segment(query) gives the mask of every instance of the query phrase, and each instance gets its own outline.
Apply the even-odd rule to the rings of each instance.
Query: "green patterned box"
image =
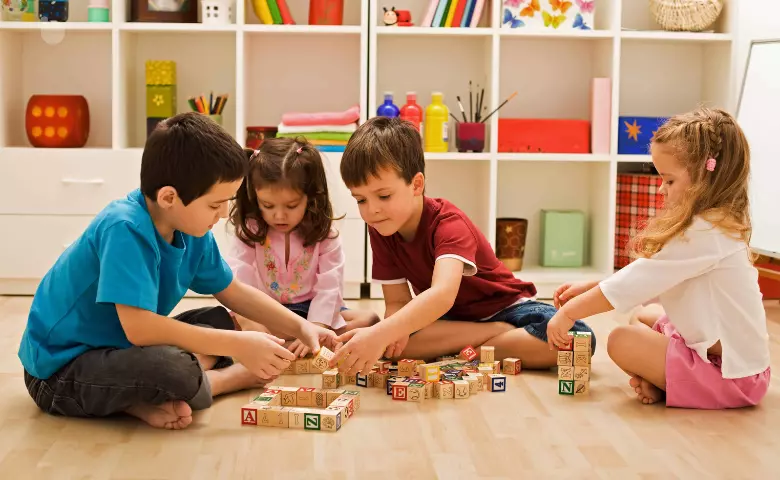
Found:
[[[586,238],[586,228],[585,215],[582,211],[570,210],[542,210],[540,220],[541,220],[540,233],[541,242],[540,265],[547,267],[582,267],[585,262]]]
[[[176,115],[177,90],[175,85],[168,85],[164,86],[146,86],[146,117],[158,117],[167,118]]]

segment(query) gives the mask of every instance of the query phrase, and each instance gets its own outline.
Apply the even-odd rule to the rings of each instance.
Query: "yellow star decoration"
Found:
[[[511,226],[506,226],[505,229],[505,233],[507,233],[507,234],[512,232],[513,231],[513,227]]]
[[[652,134],[651,138],[654,138],[658,130],[656,130],[652,132]]]
[[[154,96],[152,101],[159,107],[160,106],[164,103],[165,103],[164,100],[163,96],[159,94],[158,94]]]
[[[634,139],[632,140],[638,141],[638,136],[641,132],[641,126],[636,125],[636,120],[634,120],[633,125],[629,124],[627,121],[623,121],[627,129],[626,132],[628,133],[628,137]]]

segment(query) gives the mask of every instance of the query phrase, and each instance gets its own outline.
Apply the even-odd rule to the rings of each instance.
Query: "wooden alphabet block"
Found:
[[[478,373],[482,375],[484,378],[484,383],[487,384],[489,383],[489,375],[493,374],[493,370],[492,366],[482,366],[478,367]]]
[[[590,367],[580,366],[574,366],[574,372],[573,379],[576,381],[589,381],[590,373]]]
[[[327,401],[327,395],[325,390],[321,389],[315,389],[312,393],[312,407],[321,408],[325,408],[329,405]]]
[[[575,380],[573,388],[574,388],[574,395],[576,396],[589,395],[589,381],[585,381]]]
[[[505,358],[503,361],[503,367],[502,372],[506,375],[518,375],[521,371],[521,360],[514,358]]]
[[[493,346],[481,346],[480,349],[480,362],[485,363],[491,363],[495,361],[494,348]]]
[[[426,399],[434,398],[433,397],[433,393],[434,387],[432,382],[427,382],[424,384],[425,398]]]
[[[289,407],[273,406],[266,406],[260,408],[258,411],[258,426],[264,426],[282,428],[288,428],[289,422]]]
[[[316,388],[307,387],[300,387],[296,393],[296,405],[300,407],[313,407],[314,397],[313,393]]]
[[[296,373],[296,368],[294,360],[293,362],[289,362],[289,363],[285,369],[280,373],[283,375],[295,375]]]
[[[281,397],[282,395],[281,402],[282,406],[298,406],[297,395],[297,390],[288,391],[286,390],[281,392]]]
[[[574,367],[566,365],[564,367],[563,365],[558,367],[558,380],[574,380]]]
[[[241,407],[241,425],[251,425],[255,426],[258,424],[257,417],[257,413],[258,409],[263,407],[261,405],[253,404],[249,404]]]
[[[461,350],[461,351],[459,356],[464,359],[468,361],[471,361],[478,357],[476,350],[471,346],[468,346]]]
[[[454,399],[454,386],[453,382],[444,380],[434,384],[434,397],[440,399]]]
[[[407,401],[412,402],[422,402],[425,398],[425,389],[424,384],[414,383],[407,386]]]
[[[491,392],[506,392],[506,376],[502,374],[491,374],[490,379],[489,388]]]
[[[493,373],[496,374],[501,374],[502,370],[502,365],[500,361],[494,361],[492,365],[493,365]]]
[[[404,382],[400,383],[396,383],[392,385],[392,399],[394,400],[407,401],[407,392],[408,384]]]
[[[437,382],[440,378],[440,370],[439,366],[433,365],[422,365],[418,368],[422,370],[421,378],[428,382]]]
[[[354,404],[354,408],[356,411],[360,409],[361,401],[361,396],[359,391],[349,390],[345,390],[342,396],[349,395],[353,397]]]
[[[568,334],[569,340],[567,344],[559,348],[560,351],[572,351],[573,349],[573,343],[574,333],[570,331]]]
[[[590,363],[590,351],[574,351],[573,360],[573,366],[588,366]]]
[[[389,371],[383,371],[373,372],[372,374],[374,378],[374,388],[386,388],[386,381],[389,375]]]
[[[589,352],[591,351],[591,346],[592,336],[590,332],[575,332],[573,338],[573,350],[576,352],[580,351]]]
[[[304,418],[304,430],[320,430],[321,428],[320,424],[321,420],[321,415],[322,414],[308,411],[303,414]]]
[[[325,409],[319,413],[320,417],[320,431],[336,432],[341,428],[342,424],[342,416],[341,412],[330,410]]]
[[[454,399],[465,399],[469,397],[470,391],[469,384],[466,380],[457,380],[453,381],[454,388],[455,390],[454,395]]]
[[[310,360],[310,373],[319,373],[323,372],[329,368],[329,361],[333,358],[335,354],[326,347],[322,346],[315,356]]]
[[[304,429],[304,414],[310,411],[304,408],[293,407],[289,407],[288,416],[288,428],[297,428]]]
[[[415,360],[409,359],[403,359],[398,361],[398,376],[413,376],[415,373],[417,365]]]
[[[299,358],[293,362],[295,365],[295,374],[307,374],[311,373],[310,370],[310,358]]]
[[[323,372],[322,377],[322,387],[328,389],[332,389],[340,387],[339,379],[340,377],[337,369],[333,369]]]
[[[390,361],[384,361],[380,360],[376,365],[378,371],[384,371],[389,370],[392,366],[392,362]]]
[[[574,381],[570,380],[559,380],[559,394],[564,395],[574,395]]]
[[[368,376],[366,375],[362,375],[358,372],[355,377],[356,378],[355,385],[361,387],[368,387]]]
[[[328,390],[326,393],[326,401],[328,405],[332,405],[333,401],[340,397],[347,391],[342,389],[337,389],[335,390]]]
[[[348,417],[347,413],[348,409],[344,406],[340,405],[330,405],[325,409],[327,410],[339,413],[340,415],[340,420],[342,425],[347,423]]]
[[[355,403],[353,397],[346,395],[342,395],[331,403],[330,406],[341,406],[345,407],[347,412],[347,416],[350,417],[354,415],[355,409]]]
[[[558,355],[557,366],[573,366],[573,352],[569,351],[558,351]]]

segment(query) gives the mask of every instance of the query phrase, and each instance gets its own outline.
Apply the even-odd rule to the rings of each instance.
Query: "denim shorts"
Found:
[[[533,336],[547,343],[547,324],[557,311],[554,306],[546,303],[532,300],[528,300],[518,304],[510,306],[484,321],[487,322],[493,322],[500,321],[508,323],[518,328],[523,328]],[[591,332],[591,337],[592,355],[595,354],[596,344],[596,338],[594,333],[590,327],[581,320],[576,320],[574,326],[569,330],[575,332]],[[450,318],[444,317],[445,320],[459,320]]]
[[[302,318],[307,319],[309,311],[311,304],[311,300],[300,302],[299,303],[283,304],[286,308],[297,314]],[[348,308],[342,305],[340,311],[348,310]]]

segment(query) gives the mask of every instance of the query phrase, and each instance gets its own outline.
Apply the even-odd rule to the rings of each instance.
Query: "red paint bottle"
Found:
[[[418,131],[422,131],[421,125],[423,118],[423,110],[421,106],[416,103],[416,92],[407,92],[407,103],[400,108],[400,118],[403,120],[407,120],[413,123],[418,130]]]

